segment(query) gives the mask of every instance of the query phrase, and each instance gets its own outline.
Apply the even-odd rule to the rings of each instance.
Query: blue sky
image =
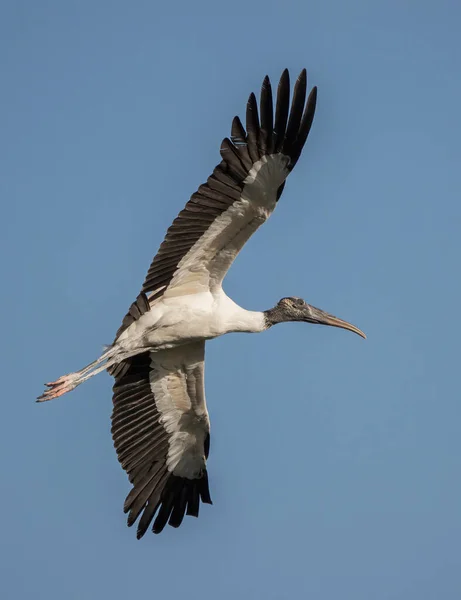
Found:
[[[2,204],[2,417],[0,425],[2,535],[0,573],[3,599],[84,600],[133,597],[198,598],[202,600],[313,598],[320,600],[460,599],[461,591],[461,487],[459,345],[461,183],[459,3],[454,1],[244,2],[180,2],[161,7],[152,1],[3,2],[0,11],[1,110],[0,189]],[[218,148],[235,114],[243,115],[249,92],[257,91],[266,72],[276,81],[286,66],[294,78],[303,66],[319,90],[318,111],[308,143],[272,219],[249,241],[224,282],[227,293],[248,309],[267,309],[285,295],[296,295],[360,326],[368,335],[367,341],[342,331],[299,324],[281,325],[259,336],[231,335],[207,345],[207,399],[213,426],[209,469],[214,507],[204,507],[198,520],[187,518],[181,528],[137,541],[121,510],[129,484],[115,457],[110,435],[111,379],[102,374],[66,397],[43,406],[33,403],[44,382],[89,363],[114,335],[170,222],[219,160]]]

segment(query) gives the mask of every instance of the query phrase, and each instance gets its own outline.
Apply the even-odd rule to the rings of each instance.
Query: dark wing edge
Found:
[[[271,83],[267,75],[263,80],[260,97],[260,117],[255,94],[251,94],[247,103],[246,116],[246,131],[237,115],[232,121],[231,137],[223,140],[220,151],[222,160],[205,183],[199,187],[170,226],[162,243],[150,266],[141,291],[147,295],[150,303],[162,295],[172,279],[180,261],[208,229],[213,221],[239,199],[246,179],[254,164],[264,156],[280,153],[289,157],[288,170],[292,170],[299,158],[308,136],[314,117],[318,89],[313,87],[306,101],[307,75],[304,68],[295,82],[290,111],[290,80],[288,70],[284,69],[278,85],[274,115]],[[278,190],[277,201],[283,190],[284,182]],[[117,333],[117,337],[126,328],[123,324]]]
[[[124,503],[124,512],[128,514],[127,525],[132,526],[141,514],[137,530],[138,540],[144,535],[156,515],[152,530],[156,533],[160,533],[167,523],[174,527],[179,527],[183,520],[185,514],[198,517],[200,500],[204,503],[212,504],[209,489],[207,471],[203,470],[198,478],[192,479],[177,476],[168,471],[167,462],[170,435],[160,421],[160,416],[149,381],[150,363],[150,354],[147,352],[125,361],[125,372],[116,379],[113,390],[112,435],[119,462],[127,473],[130,482],[133,486]],[[208,458],[210,438],[208,430],[204,444],[204,456]]]

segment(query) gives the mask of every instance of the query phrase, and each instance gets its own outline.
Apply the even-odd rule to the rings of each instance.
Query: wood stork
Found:
[[[222,282],[229,268],[246,241],[272,213],[282,193],[286,179],[298,160],[313,122],[317,93],[315,86],[306,100],[307,77],[304,69],[295,83],[290,111],[290,90],[289,73],[285,69],[278,85],[274,116],[271,83],[266,75],[262,85],[259,108],[254,94],[250,95],[246,110],[246,131],[238,117],[233,119],[230,138],[223,139],[220,151],[222,159],[206,182],[198,188],[170,227],[149,269],[140,294],[130,308],[117,332],[114,342],[98,359],[79,371],[66,375],[47,385],[48,389],[37,400],[44,401],[63,395],[99,372],[106,370],[115,378],[113,390],[112,435],[119,461],[127,473],[132,486],[124,505],[130,527],[140,517],[136,537],[143,536],[154,517],[153,532],[160,533],[167,523],[177,528],[186,514],[198,517],[200,501],[211,504],[206,464],[210,443],[210,427],[204,393],[204,363],[205,341],[230,332],[261,332],[280,322],[299,321],[340,327],[366,337],[358,328],[295,297],[282,298],[272,309],[261,312],[247,311],[232,301],[222,289]]]

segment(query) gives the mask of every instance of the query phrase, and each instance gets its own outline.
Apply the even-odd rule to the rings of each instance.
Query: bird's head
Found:
[[[265,312],[266,320],[269,326],[282,322],[293,321],[300,321],[317,324],[327,325],[346,329],[366,338],[366,335],[359,329],[353,325],[324,311],[306,303],[303,299],[296,297],[285,297],[280,300],[275,307]]]

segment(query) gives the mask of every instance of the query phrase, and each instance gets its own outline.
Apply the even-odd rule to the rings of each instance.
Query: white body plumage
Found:
[[[199,340],[208,340],[232,332],[262,332],[265,328],[265,321],[263,312],[248,311],[239,306],[220,289],[213,293],[209,291],[186,296],[162,297],[143,315],[122,333],[115,344],[121,353],[134,351],[139,348],[148,348],[152,351],[172,348]]]

